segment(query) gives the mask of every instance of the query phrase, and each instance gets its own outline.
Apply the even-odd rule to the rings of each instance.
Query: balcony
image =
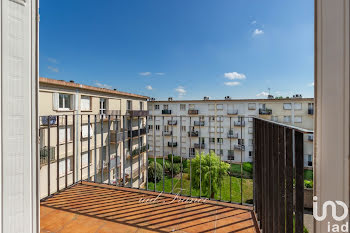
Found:
[[[272,113],[272,109],[270,109],[264,108],[266,109],[260,108],[259,111],[259,115],[271,115]]]
[[[168,125],[177,125],[177,120],[168,120]]]
[[[194,148],[199,149],[205,149],[205,143],[194,143]]]
[[[149,115],[149,111],[147,110],[127,110],[127,115],[131,117],[145,117]]]
[[[168,142],[168,147],[177,147],[177,142]]]
[[[163,109],[165,110],[162,110],[162,114],[167,115],[171,115],[172,111],[167,109]]]
[[[140,134],[139,136],[139,132],[138,129],[130,131],[132,132],[131,134],[129,129],[128,131],[128,137],[130,137],[131,135],[132,138],[144,135],[148,132],[147,131],[146,128],[141,128],[140,130]]]
[[[197,131],[190,131],[192,132],[188,132],[188,137],[198,137],[199,136],[199,132]]]
[[[188,110],[188,114],[191,115],[198,115],[199,114],[199,110]]]
[[[234,149],[245,151],[245,145],[241,145],[237,144],[239,145],[234,145]]]
[[[172,136],[173,134],[173,132],[171,131],[167,131],[163,132],[163,135],[166,136]]]
[[[313,115],[314,113],[314,109],[308,109],[308,113],[309,115]]]
[[[238,109],[234,109],[232,110],[228,110],[227,113],[229,115],[237,115],[238,113]]]
[[[130,231],[165,232],[177,231],[186,232],[220,232],[248,231],[259,232],[259,226],[266,232],[281,232],[276,228],[277,222],[285,222],[285,229],[293,229],[293,214],[295,218],[295,232],[302,232],[303,220],[303,207],[304,183],[303,179],[304,165],[304,156],[303,145],[305,137],[300,128],[279,124],[266,120],[253,118],[254,142],[253,149],[255,154],[251,173],[245,174],[242,169],[237,169],[233,166],[234,152],[239,156],[244,149],[244,145],[232,145],[223,139],[223,148],[230,148],[227,158],[232,161],[223,161],[222,150],[217,151],[217,155],[206,155],[196,156],[198,148],[205,149],[205,144],[193,138],[194,148],[187,148],[182,158],[175,156],[169,159],[160,146],[166,140],[168,147],[177,146],[177,142],[170,142],[161,135],[153,140],[152,149],[158,153],[146,160],[146,155],[133,157],[149,150],[145,144],[131,151],[130,155],[123,153],[115,153],[116,146],[106,145],[107,131],[102,132],[104,143],[101,147],[99,139],[96,146],[102,153],[91,153],[89,158],[85,151],[97,141],[93,138],[88,138],[82,143],[72,143],[69,151],[60,151],[64,156],[58,161],[40,167],[39,177],[40,181],[41,214],[40,219],[42,232],[56,232],[61,229],[71,232],[92,232],[115,231],[126,232]],[[220,183],[220,191],[212,191],[203,185],[211,184],[208,180],[213,181],[212,172],[205,171],[219,171],[212,166],[224,166],[225,171],[214,175]],[[198,196],[211,199],[203,203],[171,202],[181,187],[185,186],[176,198],[194,198]],[[58,149],[50,135],[56,135],[53,130],[51,133],[43,133],[42,143],[50,142],[50,146]],[[151,178],[151,163],[158,164],[166,169]],[[162,200],[157,204],[147,201],[142,202],[146,198]],[[198,131],[189,130],[189,136],[198,137]],[[187,169],[182,169],[182,159],[187,159]],[[295,183],[296,196],[293,200],[293,182]],[[83,131],[78,127],[75,132],[78,136]],[[244,195],[239,186],[231,184],[243,184]],[[55,127],[45,127],[39,130],[51,130]],[[50,148],[50,153],[43,149],[42,155],[52,153]],[[120,134],[114,133],[117,142]],[[202,172],[203,180],[192,177],[199,177]],[[212,158],[216,162],[207,164]],[[253,202],[254,207],[245,205]],[[76,150],[83,152],[73,155]],[[235,134],[232,129],[228,135]],[[103,126],[102,121],[96,128]],[[283,217],[277,213],[286,213]],[[193,182],[188,182],[191,175]],[[163,180],[168,184],[163,186]],[[309,130],[305,134],[312,134]]]
[[[205,125],[205,121],[194,121],[194,126],[204,126]]]
[[[245,125],[245,121],[234,121],[234,126],[240,126],[244,127]]]
[[[238,138],[238,133],[230,132],[228,132],[227,137],[228,138]]]

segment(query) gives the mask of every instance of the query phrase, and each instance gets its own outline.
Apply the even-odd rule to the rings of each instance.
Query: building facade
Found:
[[[95,180],[105,183],[137,187],[143,186],[145,182],[146,150],[146,135],[147,97],[129,93],[83,85],[72,82],[68,82],[44,78],[40,78],[39,85],[39,109],[40,127],[39,131],[40,143],[40,197],[44,197],[74,183],[78,180]]]
[[[158,157],[163,155],[172,154],[187,157],[193,156],[198,152],[208,153],[210,151],[214,151],[217,155],[221,155],[222,160],[239,163],[252,161],[253,149],[253,118],[258,117],[273,121],[306,129],[313,131],[313,123],[314,101],[312,98],[302,98],[298,96],[292,98],[280,99],[248,99],[234,100],[227,96],[224,100],[210,100],[206,97],[202,100],[185,100],[173,101],[171,97],[166,101],[158,101],[152,100],[148,102],[148,108],[150,112],[148,124],[149,124],[149,142],[150,148],[149,155]],[[305,134],[304,142],[305,160],[305,167],[312,167],[313,142],[313,134]]]

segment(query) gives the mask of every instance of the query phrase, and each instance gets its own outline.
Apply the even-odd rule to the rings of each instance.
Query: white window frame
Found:
[[[302,110],[302,103],[294,103],[294,109],[297,110]],[[300,106],[300,107],[299,108],[299,106]]]
[[[294,123],[302,123],[302,116],[294,116]]]
[[[180,111],[186,111],[186,104],[180,104]]]
[[[217,104],[216,107],[216,109],[221,111],[222,109],[223,111],[223,104]]]
[[[283,122],[286,123],[290,123],[291,121],[291,116],[284,116],[283,118]],[[288,121],[285,120],[288,119]]]
[[[286,110],[291,110],[292,108],[292,103],[283,103],[283,109]],[[288,107],[287,108],[287,106],[288,106]]]
[[[73,108],[72,104],[73,100],[72,94],[62,93],[58,93],[58,110],[72,110]],[[68,98],[68,100],[69,106],[65,106],[65,99]],[[61,108],[60,101],[62,95],[62,106]]]
[[[215,104],[209,104],[208,106],[208,110],[211,111],[215,111]]]
[[[154,110],[159,110],[159,104],[155,104],[157,105],[154,105]]]
[[[256,103],[248,103],[248,110],[256,110]]]
[[[65,126],[60,126],[59,129],[59,143],[62,144],[66,143],[65,136]],[[72,127],[73,126],[69,125],[67,127],[67,143],[68,143],[72,141]]]
[[[99,110],[100,116],[104,116],[106,115],[107,105],[107,99],[105,98],[100,98],[99,103]],[[104,103],[104,107],[100,105],[103,103]]]

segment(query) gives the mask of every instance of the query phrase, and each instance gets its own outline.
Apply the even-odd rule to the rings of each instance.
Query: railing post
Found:
[[[286,168],[285,172],[286,178],[286,232],[289,233],[293,233],[293,208],[294,210],[293,203],[293,148],[292,129],[286,128],[286,159]]]
[[[48,118],[48,160],[47,158],[48,164],[48,178],[47,176],[48,180],[48,196],[50,196],[50,163],[51,165],[50,157],[51,147],[50,149],[51,144],[50,133],[51,130],[50,125],[50,121],[51,117],[49,115]]]
[[[57,193],[60,190],[59,185],[59,178],[60,180],[59,172],[59,168],[60,152],[59,148],[60,146],[59,131],[60,125],[59,121],[60,119],[58,115],[57,116],[57,130],[56,134],[57,140],[57,157],[56,166],[57,166],[56,170],[56,174],[57,180],[56,179],[57,185],[56,183],[57,187]],[[74,171],[74,166],[73,169]]]
[[[296,173],[295,180],[295,191],[296,195],[295,202],[296,200],[295,207],[295,232],[303,232],[303,227],[304,223],[303,219],[304,201],[304,162],[303,145],[304,141],[303,137],[304,137],[303,133],[295,131],[294,138],[295,136],[295,175]]]
[[[90,115],[88,115],[88,127],[87,125],[88,131],[88,181],[90,181],[90,154],[91,156],[90,147],[90,136],[91,138],[90,131]]]

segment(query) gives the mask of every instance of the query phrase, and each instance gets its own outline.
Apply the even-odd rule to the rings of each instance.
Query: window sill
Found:
[[[65,145],[66,143],[66,142],[59,142],[59,145]],[[68,140],[67,144],[74,142],[72,141],[74,140],[70,140],[69,142]]]
[[[91,110],[79,110],[82,112],[94,112]]]
[[[59,178],[61,178],[65,177],[65,174],[62,175],[61,173],[59,176]],[[73,173],[73,171],[69,171],[68,173],[67,171],[67,176]]]
[[[58,109],[54,111],[58,112],[74,112],[74,110],[68,109]]]

